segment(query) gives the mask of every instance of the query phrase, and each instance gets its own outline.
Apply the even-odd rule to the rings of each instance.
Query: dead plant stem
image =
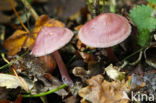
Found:
[[[39,17],[39,16],[29,3],[28,4],[27,0],[21,0],[24,5],[30,12],[35,20],[36,21]]]

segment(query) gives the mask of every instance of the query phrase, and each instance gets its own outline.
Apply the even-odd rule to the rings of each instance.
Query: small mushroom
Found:
[[[84,25],[79,31],[78,35],[81,42],[91,47],[102,48],[106,48],[108,56],[113,62],[115,58],[114,52],[113,54],[111,47],[122,42],[123,41],[130,35],[131,31],[131,27],[127,19],[124,17],[117,14],[111,13],[104,13],[100,15],[91,20]]]
[[[43,27],[40,31],[35,41],[34,47],[33,48],[31,52],[31,54],[32,54],[36,57],[38,57],[46,55],[52,53],[58,65],[62,78],[63,82],[69,85],[70,87],[73,83],[71,79],[66,70],[65,64],[64,63],[58,50],[64,46],[71,40],[73,36],[73,32],[70,30],[66,28],[62,27]]]

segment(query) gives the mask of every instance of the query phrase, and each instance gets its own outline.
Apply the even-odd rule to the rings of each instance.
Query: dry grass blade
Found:
[[[19,77],[15,69],[13,67],[13,71],[16,76],[21,84],[23,86],[24,90],[28,92],[29,89],[28,88],[25,81],[22,81]]]
[[[29,32],[29,31],[25,25],[23,23],[20,17],[15,8],[12,0],[9,0],[13,10],[20,22],[22,26],[25,30],[25,31]]]

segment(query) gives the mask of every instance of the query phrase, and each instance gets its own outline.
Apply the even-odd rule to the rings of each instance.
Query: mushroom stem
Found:
[[[108,47],[110,48],[106,48],[107,53],[108,57],[111,61],[116,62],[117,60],[117,59],[113,51],[112,47]]]
[[[73,84],[73,82],[70,77],[66,69],[66,67],[59,52],[60,51],[56,51],[52,53],[56,61],[59,68],[59,70],[61,74],[63,82],[70,86],[74,85]]]

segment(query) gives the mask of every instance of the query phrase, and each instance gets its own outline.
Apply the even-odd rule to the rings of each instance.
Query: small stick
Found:
[[[25,30],[26,32],[30,32],[27,28],[23,23],[21,19],[14,6],[12,0],[9,0],[10,3],[14,12],[22,26]]]
[[[21,0],[25,6],[31,13],[34,19],[37,20],[39,17],[37,13],[36,12],[26,0]]]

